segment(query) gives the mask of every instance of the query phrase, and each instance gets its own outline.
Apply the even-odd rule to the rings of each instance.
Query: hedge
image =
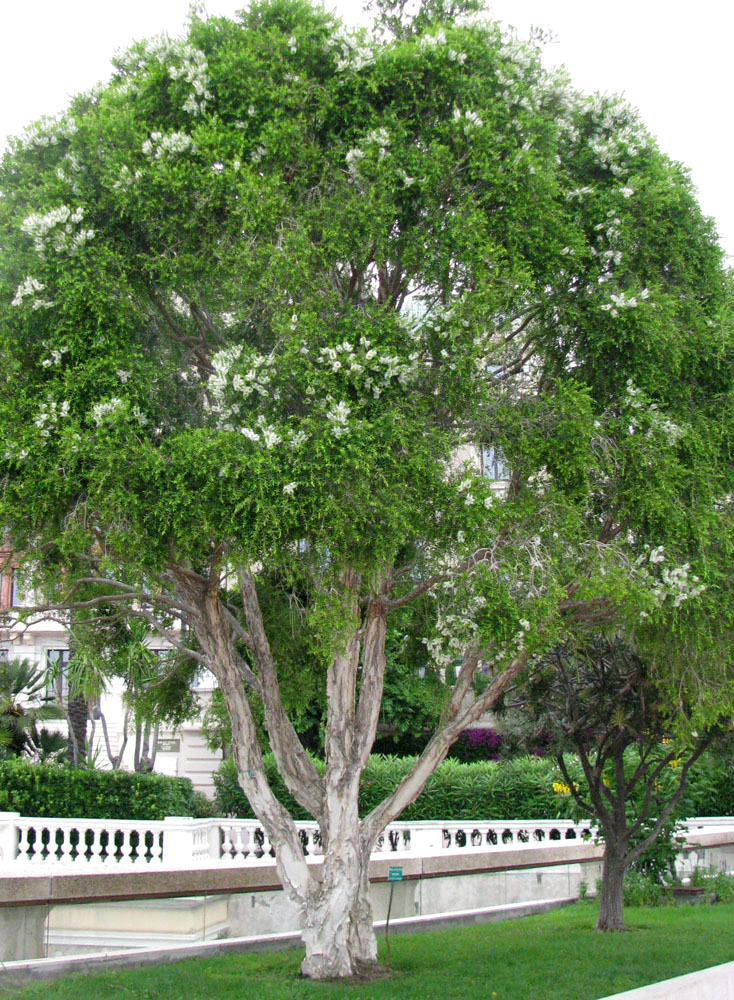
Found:
[[[161,775],[73,768],[55,764],[39,764],[20,759],[0,760],[0,812],[14,812],[33,817],[158,820],[170,815],[200,815],[205,809],[200,793],[195,792],[190,780]]]
[[[558,777],[557,765],[552,757],[521,756],[510,760],[466,763],[451,759],[445,760],[429,779],[420,797],[404,811],[400,818],[408,821],[429,820],[494,820],[554,818],[565,814],[567,802],[553,791],[553,783]],[[691,769],[687,792],[677,814],[691,816],[734,815],[734,755],[707,754]],[[390,793],[415,760],[411,757],[371,756],[362,777],[360,792],[360,815],[365,815]],[[237,781],[233,762],[227,759],[214,776],[217,806],[222,814],[246,818],[255,816]],[[296,819],[310,819],[308,815],[289,795],[276,769],[272,754],[265,757],[266,772],[276,795]],[[583,782],[581,767],[575,759],[568,757],[567,764],[575,781]],[[317,768],[324,766],[316,760]]]
[[[408,821],[555,818],[565,806],[553,790],[556,767],[552,760],[528,756],[505,762],[486,761],[468,764],[446,759],[428,780],[419,798],[404,811],[400,818]],[[362,776],[359,806],[361,815],[365,815],[389,794],[412,765],[415,758],[380,756],[371,756]],[[217,805],[223,814],[244,818],[254,817],[246,796],[237,783],[234,763],[228,759],[214,776]],[[272,755],[265,757],[266,772],[276,795],[296,819],[311,818],[288,794],[276,770]]]

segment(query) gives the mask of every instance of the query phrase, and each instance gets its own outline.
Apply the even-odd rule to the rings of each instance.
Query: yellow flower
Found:
[[[564,783],[562,783],[554,780],[553,785],[553,791],[557,794],[570,794],[570,790],[569,786]]]
[[[681,763],[680,757],[676,759],[674,759],[669,762],[669,766],[673,769],[680,767]]]

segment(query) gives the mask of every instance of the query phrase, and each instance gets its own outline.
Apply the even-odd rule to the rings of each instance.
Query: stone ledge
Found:
[[[188,869],[165,868],[134,872],[92,871],[7,875],[0,880],[0,908],[34,905],[120,901],[277,890],[282,888],[274,861],[239,867],[230,867],[216,863],[202,868]],[[592,843],[572,843],[552,847],[541,844],[488,851],[477,848],[444,851],[440,854],[423,857],[397,852],[370,861],[370,882],[388,882],[388,868],[402,866],[404,881],[524,869],[553,867],[596,860],[602,858],[603,848]],[[309,859],[309,864],[318,869],[321,865],[319,859]]]
[[[0,988],[15,988],[31,982],[51,979],[74,974],[88,974],[115,968],[132,968],[158,965],[189,958],[211,957],[221,954],[277,950],[300,947],[302,943],[300,931],[275,934],[219,940],[194,944],[168,945],[164,948],[118,951],[107,950],[90,955],[3,962],[0,968]],[[554,909],[576,901],[572,896],[558,899],[535,901],[424,916],[401,918],[390,921],[389,933],[400,934],[496,922],[507,919],[514,919]],[[384,931],[386,921],[377,921],[374,930],[379,934]]]

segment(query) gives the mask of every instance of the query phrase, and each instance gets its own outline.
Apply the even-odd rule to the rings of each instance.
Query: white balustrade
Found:
[[[165,824],[160,822],[84,819],[30,818],[18,816],[15,820],[16,847],[13,865],[49,866],[118,866],[126,868],[161,862]],[[3,857],[2,866],[7,869],[7,863]],[[0,815],[0,826],[4,817]]]
[[[79,870],[93,868],[138,870],[149,866],[194,869],[209,866],[237,866],[269,863],[275,855],[270,842],[258,820],[172,817],[152,822],[91,819],[27,818],[15,813],[0,813],[0,870],[6,873],[29,865],[33,869],[59,867]],[[374,854],[379,857],[396,853],[417,857],[449,851],[490,851],[521,847],[547,847],[589,840],[597,836],[593,824],[541,819],[503,821],[396,822],[388,826],[375,845]],[[684,831],[691,835],[702,832],[729,832],[734,843],[734,817],[706,817],[687,820]],[[323,855],[321,835],[316,822],[296,822],[305,856],[315,860]]]

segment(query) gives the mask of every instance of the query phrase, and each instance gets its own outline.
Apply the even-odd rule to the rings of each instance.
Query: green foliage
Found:
[[[683,806],[685,814],[692,816],[734,816],[734,757],[731,752],[732,746],[730,736],[725,743],[724,753],[716,745],[709,751],[692,767],[689,779],[688,789]]]
[[[87,818],[159,820],[168,815],[211,815],[211,808],[193,788],[188,779],[156,775],[146,775],[120,771],[103,771],[54,765],[33,764],[22,760],[0,761],[0,811],[13,811],[25,816],[57,818]]]
[[[623,898],[624,906],[651,907],[657,907],[670,900],[671,896],[667,887],[651,874],[647,874],[635,869],[627,871],[624,879]]]
[[[60,718],[62,714],[56,706],[39,703],[47,681],[46,671],[25,660],[0,660],[0,759],[5,756],[16,757],[24,756],[43,761],[57,759],[65,753],[67,744],[64,738],[39,726],[44,720]]]
[[[505,762],[485,762],[469,764],[447,759],[432,775],[418,799],[405,810],[400,819],[406,820],[498,820],[552,818],[559,814],[558,796],[553,791],[554,762],[534,757],[527,757]],[[390,792],[411,767],[414,757],[371,756],[362,776],[359,799],[360,815],[366,815]],[[225,761],[215,776],[217,806],[223,814],[250,818],[254,815],[244,794],[237,782],[233,761]],[[310,818],[288,795],[279,777],[272,757],[268,756],[265,761],[267,774],[278,797],[298,819]],[[576,772],[573,762],[568,765]]]

